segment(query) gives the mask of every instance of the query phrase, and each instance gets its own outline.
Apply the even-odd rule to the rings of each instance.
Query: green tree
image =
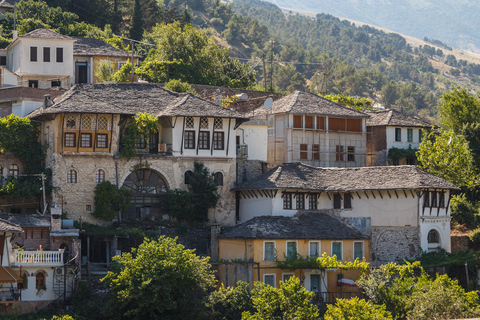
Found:
[[[466,88],[454,87],[452,91],[447,92],[442,95],[440,104],[438,107],[441,117],[442,124],[446,129],[450,129],[458,134],[462,133],[464,125],[478,122],[480,118],[480,98],[477,93],[476,96],[468,92]]]
[[[395,103],[398,98],[397,86],[394,81],[391,81],[381,88],[380,94],[381,96],[379,100],[382,105],[386,108],[390,108],[391,106],[395,104]]]
[[[432,130],[427,137],[423,139],[416,154],[419,162],[419,167],[456,185],[469,187],[475,185],[477,181],[477,175],[473,163],[473,157],[468,144],[464,136],[457,134],[451,130],[441,130],[438,135]]]
[[[129,81],[128,76],[131,72],[132,65],[129,59],[113,76],[113,80],[118,83]]]
[[[113,65],[110,61],[106,60],[102,60],[104,61],[100,61],[94,73],[98,80],[98,82],[103,82],[112,81],[113,79],[114,73],[115,73]]]
[[[186,82],[182,82],[181,80],[175,79],[171,79],[165,84],[164,88],[176,92],[189,92],[195,95],[197,94],[195,90],[196,89],[193,89],[191,85]]]
[[[478,224],[478,208],[470,201],[466,197],[464,193],[459,195],[453,195],[450,202],[451,204],[451,212],[452,222],[456,224],[462,224],[470,228],[475,228]]]
[[[183,245],[177,243],[177,239],[173,239],[162,236],[157,240],[145,240],[137,249],[133,248],[131,253],[123,253],[121,257],[115,257],[116,264],[112,264],[112,270],[102,280],[110,290],[110,299],[107,306],[110,319],[186,319],[190,318],[201,319],[206,309],[205,299],[209,291],[213,289],[216,281],[207,257],[198,257],[193,250],[185,249]]]
[[[208,210],[216,206],[219,198],[217,191],[217,184],[214,177],[204,165],[203,163],[195,161],[194,164],[194,169],[189,178],[189,188],[191,200],[194,205],[193,212],[194,210],[194,220],[201,221],[208,221]]]
[[[386,311],[386,307],[383,305],[376,305],[364,300],[357,297],[350,299],[337,299],[335,305],[327,305],[328,309],[324,316],[324,320],[389,320],[393,319],[390,312]]]
[[[251,299],[251,294],[248,283],[242,281],[238,281],[235,287],[226,287],[222,285],[219,289],[213,292],[209,295],[207,304],[211,312],[210,319],[215,320],[241,320],[243,312],[252,312],[254,311]]]
[[[142,7],[140,1],[141,0],[134,0],[134,7],[132,21],[132,26],[130,30],[130,38],[133,39],[137,40],[141,40],[143,35],[144,29],[143,23],[144,25],[144,23],[142,11]]]
[[[259,282],[256,283],[251,295],[252,302],[255,310],[254,312],[246,311],[243,313],[242,320],[276,320],[274,319],[291,320],[299,319],[306,320],[315,320],[319,318],[319,314],[317,306],[311,303],[314,293],[306,290],[301,284],[299,279],[295,277],[291,277],[286,281],[280,281],[280,288],[275,288],[269,285]]]
[[[123,210],[127,209],[130,205],[129,199],[131,195],[127,190],[121,188],[119,189],[114,185],[108,181],[104,181],[96,185],[94,193],[94,198],[95,210],[91,214],[97,218],[107,221],[110,221],[116,218],[118,213]]]

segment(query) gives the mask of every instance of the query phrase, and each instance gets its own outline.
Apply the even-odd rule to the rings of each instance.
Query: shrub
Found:
[[[474,204],[467,200],[465,193],[460,195],[456,195],[452,196],[451,201],[451,210],[452,222],[459,224],[463,224],[470,228],[475,228],[477,225],[477,218],[476,218],[478,211]]]
[[[386,320],[393,319],[391,313],[387,311],[385,305],[375,305],[362,299],[357,298],[359,297],[355,297],[351,299],[337,299],[336,304],[334,305],[328,305],[328,309],[324,316],[324,320],[373,320],[371,319],[380,320]]]
[[[480,249],[480,228],[478,228],[474,230],[473,231],[469,237],[475,249]]]
[[[191,93],[195,95],[197,94],[195,90],[196,89],[193,89],[191,85],[186,82],[182,82],[181,80],[174,79],[170,79],[164,86],[164,88],[175,92],[187,92]]]

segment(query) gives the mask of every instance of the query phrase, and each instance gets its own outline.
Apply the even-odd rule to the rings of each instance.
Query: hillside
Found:
[[[480,2],[471,0],[427,0],[379,1],[369,0],[363,1],[347,0],[303,0],[266,0],[284,8],[321,13],[325,13],[371,24],[376,25],[421,39],[425,37],[441,40],[449,45],[465,50],[480,52],[480,37],[478,33],[480,22],[479,16],[480,8]]]

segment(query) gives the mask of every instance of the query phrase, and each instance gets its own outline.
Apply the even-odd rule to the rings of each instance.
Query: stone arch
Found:
[[[164,176],[157,171],[147,168],[143,168],[133,171],[128,175],[123,183],[122,187],[132,193],[130,200],[133,206],[122,213],[122,218],[127,219],[144,219],[149,218],[154,220],[161,217],[161,197],[169,190],[169,186]]]
[[[387,230],[379,235],[374,245],[375,259],[378,265],[380,264],[402,260],[412,255],[409,249],[409,245],[408,240],[405,235],[401,232],[397,230]]]

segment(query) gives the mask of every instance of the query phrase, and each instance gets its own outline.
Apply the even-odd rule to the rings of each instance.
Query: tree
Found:
[[[203,163],[195,161],[194,164],[194,169],[189,178],[189,188],[191,200],[193,205],[194,216],[194,220],[201,221],[208,221],[208,210],[216,206],[219,198],[217,191],[217,184],[214,177],[204,165]]]
[[[94,73],[94,75],[98,78],[98,82],[103,82],[112,81],[115,72],[114,71],[113,65],[110,61],[106,60],[101,60],[103,61],[100,61]]]
[[[301,284],[299,279],[295,277],[291,277],[286,281],[280,281],[280,288],[275,288],[269,285],[259,282],[255,283],[255,288],[252,290],[251,297],[255,311],[254,312],[246,311],[243,313],[242,320],[273,320],[277,319],[290,320],[300,319],[305,320],[315,320],[319,318],[318,307],[311,302],[315,294],[306,290]]]
[[[134,4],[134,8],[132,20],[132,26],[130,30],[130,38],[133,39],[137,40],[141,40],[143,35],[144,29],[143,25],[144,23],[142,12],[142,8],[140,2],[140,0],[135,0]]]
[[[385,305],[376,305],[364,300],[357,297],[350,299],[337,299],[335,305],[327,305],[328,309],[324,316],[324,320],[389,320],[393,319],[390,312],[386,311]]]
[[[121,257],[115,257],[116,264],[112,264],[112,269],[103,280],[110,290],[110,298],[108,305],[109,318],[120,319],[186,319],[190,318],[201,319],[205,311],[205,298],[209,291],[213,289],[216,281],[208,261],[210,257],[198,257],[193,250],[187,249],[182,245],[177,243],[177,239],[167,238],[162,236],[157,240],[145,240],[137,249],[133,248],[131,253],[123,253]]]
[[[453,90],[443,94],[441,98],[441,103],[438,108],[441,116],[441,122],[446,129],[450,129],[458,134],[462,133],[464,125],[478,122],[480,118],[480,97],[469,93],[465,88],[457,87],[453,87]]]
[[[222,285],[218,290],[213,292],[209,295],[207,304],[211,312],[210,319],[215,320],[241,320],[243,312],[252,312],[254,311],[251,299],[251,294],[248,283],[242,281],[238,281],[235,287],[226,287]]]
[[[473,157],[468,144],[464,136],[457,134],[451,130],[441,130],[438,135],[432,130],[427,137],[423,139],[416,154],[419,162],[419,167],[458,186],[474,186],[477,180],[477,175],[473,163]]]
[[[394,81],[390,81],[384,86],[382,88],[380,92],[381,96],[379,100],[382,105],[386,108],[390,108],[393,104],[394,105],[398,97],[397,87]]]
[[[196,95],[196,93],[195,89],[193,89],[191,85],[186,82],[182,82],[181,80],[174,79],[170,79],[165,85],[164,88],[176,92],[189,92],[195,95]]]
[[[96,185],[94,193],[95,193],[94,199],[95,211],[91,214],[98,218],[103,220],[110,221],[114,219],[120,211],[124,210],[130,207],[130,203],[129,198],[132,195],[126,190],[121,188],[119,189],[114,185],[108,181],[104,181]]]

